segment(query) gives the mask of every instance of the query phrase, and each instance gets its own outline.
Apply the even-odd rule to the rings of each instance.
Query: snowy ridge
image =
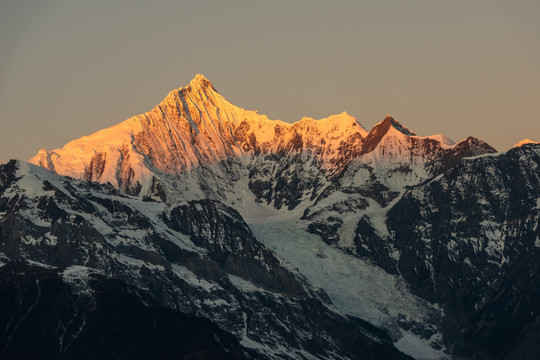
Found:
[[[241,158],[245,154],[309,149],[320,153],[322,158],[329,163],[338,146],[356,133],[360,138],[367,133],[356,119],[345,113],[317,121],[306,117],[296,124],[269,120],[266,116],[234,106],[222,97],[205,77],[198,74],[188,86],[171,91],[162,102],[149,112],[129,119],[118,125],[72,141],[62,148],[50,151],[43,149],[29,161],[61,174],[76,178],[110,183],[119,188],[125,188],[139,182],[144,188],[148,178],[157,169],[169,174],[179,173],[195,166],[201,166],[232,158]]]
[[[513,147],[520,147],[524,145],[531,144],[539,144],[540,142],[538,142],[528,139],[523,139],[514,145]]]
[[[241,166],[249,168],[263,155],[306,154],[326,176],[338,176],[347,166],[350,161],[374,150],[383,138],[397,138],[393,146],[379,146],[385,155],[383,160],[392,162],[407,152],[411,142],[419,140],[433,140],[439,148],[448,149],[453,146],[450,140],[441,135],[421,138],[389,116],[368,133],[356,119],[345,112],[318,120],[306,118],[292,124],[277,120],[271,120],[255,111],[242,109],[227,101],[203,75],[197,75],[188,86],[171,91],[162,102],[149,112],[131,118],[117,125],[70,142],[60,149],[50,150],[42,149],[29,161],[59,174],[90,181],[109,182],[126,193],[148,195],[155,191],[156,179],[160,180],[165,175],[183,176],[193,169],[234,162]],[[217,176],[222,178],[230,175],[218,172]],[[238,170],[226,168],[225,173]],[[375,153],[374,158],[382,158]]]

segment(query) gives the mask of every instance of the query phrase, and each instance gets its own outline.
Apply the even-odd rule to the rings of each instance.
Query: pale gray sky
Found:
[[[345,111],[358,118],[368,130],[388,113],[420,135],[442,133],[457,141],[470,135],[483,139],[503,152],[524,137],[540,141],[540,0],[422,0],[324,1],[320,0],[272,1],[244,0],[152,1],[0,0],[0,161],[11,158],[28,159],[41,148],[56,149],[71,140],[115,124],[152,108],[172,89],[187,85],[195,74],[203,73],[228,100],[241,107],[258,110],[271,118],[292,122],[304,116],[319,118]]]

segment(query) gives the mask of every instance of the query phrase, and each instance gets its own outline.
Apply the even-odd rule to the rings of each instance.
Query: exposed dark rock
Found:
[[[339,242],[340,238],[337,231],[342,224],[342,220],[338,218],[334,217],[328,217],[325,222],[313,222],[308,225],[308,230],[309,232],[320,236],[323,241],[330,245],[334,245]]]
[[[293,275],[283,267],[270,251],[263,247],[255,238],[237,211],[222,204],[211,200],[203,200],[199,201],[192,201],[188,204],[175,207],[170,211],[170,218],[165,216],[164,220],[171,228],[190,236],[196,245],[208,250],[209,257],[216,262],[228,272],[263,286],[271,290],[292,294],[300,295],[305,294],[302,285],[295,280]]]
[[[540,145],[512,149],[506,154],[474,158],[463,161],[434,180],[408,191],[388,213],[387,225],[392,237],[383,240],[366,224],[359,224],[358,237],[363,239],[358,253],[392,272],[392,267],[386,260],[391,250],[385,242],[399,251],[398,270],[417,294],[444,307],[446,316],[443,325],[445,341],[455,354],[480,359],[536,358],[536,352],[527,350],[526,346],[532,346],[534,333],[538,334],[538,325],[540,289],[540,253],[538,245],[540,234],[538,200],[540,196]]]
[[[99,181],[102,175],[105,168],[107,153],[99,152],[93,157],[90,163],[87,167],[85,171],[85,180],[90,181]]]
[[[88,288],[81,292],[74,283],[67,282],[61,275],[62,269],[50,269],[19,263],[10,263],[0,268],[0,327],[4,329],[0,339],[0,358],[5,359],[129,359],[137,358],[160,359],[246,359],[259,358],[254,353],[242,347],[236,338],[220,329],[210,321],[152,304],[152,299],[139,293],[136,289],[119,281],[92,273],[86,280]]]
[[[398,274],[396,261],[391,257],[392,249],[387,239],[380,237],[374,229],[368,217],[364,215],[358,223],[354,240],[356,254],[363,258],[368,259],[382,268],[389,273],[394,274]]]

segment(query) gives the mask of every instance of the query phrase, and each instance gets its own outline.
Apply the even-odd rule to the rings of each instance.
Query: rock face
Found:
[[[258,357],[243,348],[235,337],[220,329],[208,320],[154,305],[152,298],[143,295],[135,288],[97,273],[88,272],[84,278],[66,276],[72,269],[46,268],[13,261],[0,268],[0,302],[2,309],[0,324],[5,330],[1,339],[2,359],[101,359],[113,357],[117,359],[150,358],[184,358],[233,360],[238,359],[253,359]]]
[[[538,340],[538,325],[540,289],[539,271],[540,237],[540,146],[531,144],[512,149],[506,154],[473,158],[462,162],[429,182],[409,190],[403,196],[387,213],[387,224],[390,236],[381,237],[364,221],[357,228],[357,240],[365,250],[358,251],[361,256],[377,263],[388,271],[402,275],[415,291],[423,297],[444,306],[446,317],[443,325],[447,331],[447,339],[455,354],[464,356],[474,354],[481,358],[533,358],[537,347],[532,338]]]
[[[184,345],[185,356],[200,358],[280,358],[339,357],[357,359],[367,356],[392,359],[408,358],[393,347],[387,334],[361,320],[342,315],[334,308],[322,290],[315,290],[298,274],[284,266],[273,254],[257,241],[239,214],[225,205],[209,200],[196,201],[174,206],[124,195],[111,186],[74,180],[24,162],[12,161],[0,167],[0,247],[2,251],[2,299],[5,303],[0,316],[6,325],[2,340],[5,359],[38,354],[44,358],[75,358],[82,354],[88,358],[98,358],[109,349],[121,353],[120,359],[139,352],[139,347],[128,348],[130,341],[136,341],[142,352],[147,353],[162,345],[156,356],[168,357]],[[24,348],[23,338],[36,335],[43,341],[33,350]],[[148,333],[145,324],[154,324],[157,330],[142,342],[137,341]],[[116,324],[111,333],[100,331],[106,320]],[[103,348],[87,350],[93,340],[103,344]],[[201,336],[186,334],[185,325]],[[156,345],[151,339],[167,334]],[[136,317],[128,316],[132,311],[137,313]]]
[[[194,324],[209,324],[204,333],[217,342],[207,343],[216,357],[305,358],[402,358],[392,344],[413,357],[438,359],[453,355],[474,359],[535,359],[539,342],[539,291],[540,145],[527,141],[502,155],[482,140],[471,137],[456,143],[441,135],[420,137],[389,115],[367,132],[356,119],[345,113],[318,120],[305,118],[291,125],[235,106],[223,98],[209,81],[199,74],[188,86],[170,92],[153,110],[91,135],[70,142],[61,149],[41,151],[29,161],[50,171],[15,160],[0,166],[0,250],[5,266],[37,266],[53,280],[71,285],[74,277],[105,283],[114,278],[134,305],[152,305],[143,322],[170,310]],[[54,343],[56,357],[70,353]],[[388,334],[356,318],[360,314]],[[227,346],[220,340],[230,335],[237,339]],[[83,280],[82,292],[93,287]]]
[[[190,237],[194,244],[208,251],[207,255],[228,273],[242,277],[271,291],[294,295],[306,295],[303,284],[294,277],[292,273],[286,270],[269,250],[265,248],[256,240],[251,231],[238,212],[218,202],[207,200],[192,201],[187,204],[173,207],[168,216],[164,214],[164,221],[170,228]]]

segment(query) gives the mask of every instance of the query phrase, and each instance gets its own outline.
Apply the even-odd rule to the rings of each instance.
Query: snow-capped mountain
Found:
[[[478,139],[469,138],[455,145],[443,135],[420,138],[389,116],[368,133],[354,117],[344,113],[319,120],[305,118],[293,124],[270,120],[266,116],[234,106],[218,93],[210,82],[201,75],[197,75],[187,87],[171,91],[163,101],[149,112],[129,119],[115,126],[75,140],[56,150],[42,150],[29,161],[59,174],[90,181],[107,182],[129,194],[191,200],[205,198],[218,199],[230,204],[242,199],[245,191],[254,193],[258,201],[265,202],[277,208],[285,207],[292,209],[301,203],[307,206],[306,197],[312,201],[321,195],[322,191],[342,176],[357,178],[374,174],[376,179],[368,181],[369,185],[387,188],[390,193],[383,195],[386,202],[407,185],[414,185],[455,164],[462,157],[496,151]],[[354,186],[367,186],[365,181],[361,180],[347,185]]]
[[[1,167],[0,198],[1,250],[7,267],[20,269],[16,278],[62,282],[86,304],[100,301],[91,290],[113,279],[123,285],[122,297],[137,299],[137,304],[197,317],[194,321],[211,321],[205,334],[219,340],[231,335],[230,348],[221,340],[208,345],[224,358],[399,358],[403,356],[391,344],[416,359],[442,359],[454,354],[470,358],[528,358],[526,348],[538,340],[536,319],[539,313],[534,301],[539,295],[537,280],[539,157],[540,145],[528,143],[502,154],[473,136],[456,143],[442,135],[419,136],[389,115],[369,131],[347,112],[319,120],[304,118],[291,125],[232,105],[200,74],[187,86],[170,92],[153,110],[50,151],[42,150],[29,162],[11,162]],[[53,341],[58,357],[79,348],[56,344],[89,342],[83,322],[65,325]],[[77,309],[85,320],[93,313]]]
[[[197,75],[187,87],[171,91],[162,102],[149,112],[129,119],[116,126],[70,142],[64,148],[51,151],[41,150],[30,162],[40,165],[60,174],[93,181],[108,182],[124,190],[146,194],[151,186],[149,179],[158,171],[168,174],[175,174],[229,160],[247,164],[254,154],[282,154],[302,150],[316,153],[330,174],[342,170],[346,157],[359,151],[360,139],[368,133],[354,118],[345,113],[317,121],[310,118],[305,118],[293,125],[279,121],[271,121],[266,116],[234,106],[222,97],[208,80],[201,75]],[[349,149],[338,149],[347,143]]]

